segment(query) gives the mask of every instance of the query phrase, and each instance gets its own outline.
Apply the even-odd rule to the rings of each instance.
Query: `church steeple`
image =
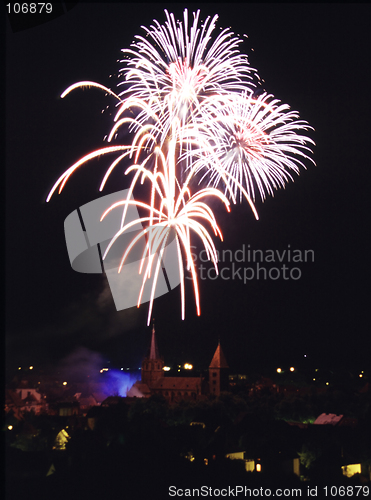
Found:
[[[154,321],[153,322],[151,340],[150,347],[148,353],[146,357],[142,363],[142,369],[141,378],[142,382],[146,384],[150,387],[152,386],[153,382],[163,377],[164,376],[163,372],[164,362],[160,356],[156,341]]]
[[[218,345],[211,362],[209,366],[209,389],[210,393],[219,396],[221,391],[225,391],[228,390],[228,383],[227,372],[229,367],[221,347],[219,339]]]
[[[155,324],[153,319],[152,332],[150,349],[149,358],[150,359],[152,360],[160,358],[157,345],[155,334]]]
[[[229,368],[228,364],[225,357],[220,345],[220,341],[219,339],[218,344],[218,345],[211,362],[209,368]]]

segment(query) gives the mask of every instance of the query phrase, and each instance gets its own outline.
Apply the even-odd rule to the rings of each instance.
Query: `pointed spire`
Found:
[[[150,348],[149,359],[159,359],[159,354],[156,340],[155,333],[155,329],[154,318],[153,320],[152,332],[151,343]]]
[[[229,368],[228,364],[225,357],[220,345],[220,339],[219,339],[217,348],[215,352],[212,360],[210,364],[209,368]]]

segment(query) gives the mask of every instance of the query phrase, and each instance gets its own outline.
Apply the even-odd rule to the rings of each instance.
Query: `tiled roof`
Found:
[[[22,401],[18,394],[14,391],[8,390],[6,392],[6,404],[9,405],[13,404],[17,406],[21,406],[22,405]]]
[[[153,389],[159,389],[172,391],[173,390],[193,391],[201,387],[201,379],[198,377],[164,377],[155,381],[152,386]]]
[[[209,367],[210,368],[229,368],[229,367],[223,352],[219,343]]]
[[[150,389],[149,389],[147,384],[138,381],[134,383],[134,384],[130,389],[127,394],[128,397],[145,397],[150,395],[151,393]]]
[[[36,403],[34,402],[38,403],[39,402],[35,397],[33,394],[29,394],[29,395],[21,401],[24,403]]]
[[[340,421],[343,417],[343,415],[330,414],[322,413],[314,422],[314,424],[323,424],[321,425],[328,424],[335,425],[340,422]]]
[[[93,391],[92,395],[96,401],[98,403],[102,403],[106,398],[107,400],[107,394],[104,393],[94,392]]]

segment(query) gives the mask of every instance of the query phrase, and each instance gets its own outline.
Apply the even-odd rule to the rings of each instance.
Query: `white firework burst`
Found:
[[[141,238],[147,237],[146,249],[139,268],[143,275],[142,287],[138,300],[139,307],[144,287],[150,276],[154,274],[148,317],[150,321],[161,261],[171,234],[175,236],[180,279],[182,319],[185,315],[185,286],[183,264],[191,271],[197,312],[201,313],[196,268],[192,255],[191,236],[199,238],[217,273],[217,254],[210,231],[222,238],[214,213],[208,202],[218,198],[229,212],[231,199],[235,203],[238,198],[247,200],[256,218],[259,218],[253,202],[258,192],[262,200],[282,187],[305,167],[305,160],[313,161],[310,156],[314,142],[303,133],[312,128],[285,104],[266,93],[255,97],[253,77],[259,78],[255,69],[250,67],[247,56],[238,50],[242,40],[227,28],[215,36],[217,16],[209,17],[201,24],[199,11],[193,14],[193,24],[188,23],[188,10],[184,11],[183,22],[177,20],[165,10],[166,21],[163,26],[157,21],[145,30],[146,37],[136,36],[131,48],[123,51],[127,57],[122,73],[125,77],[125,90],[117,94],[99,83],[84,81],[70,86],[62,96],[79,87],[97,87],[116,98],[118,108],[111,131],[106,138],[109,143],[116,138],[121,127],[127,127],[132,134],[130,145],[121,144],[100,148],[84,156],[62,174],[51,189],[47,202],[56,191],[61,192],[70,176],[81,166],[95,158],[112,154],[117,155],[106,171],[101,184],[102,190],[113,170],[125,159],[125,174],[133,174],[127,198],[110,207],[102,217],[118,206],[123,210],[121,225],[106,251],[106,254],[117,239],[134,224],[144,223],[145,227],[131,242],[124,253],[120,266],[120,271],[129,253]],[[138,183],[149,182],[151,187],[150,199],[144,202],[131,199]],[[129,223],[124,222],[129,205],[134,205],[146,211],[147,215]],[[206,183],[203,189],[197,184]]]
[[[269,94],[264,93],[258,97],[251,96],[246,94],[231,94],[225,97],[213,97],[202,103],[210,117],[203,127],[199,125],[194,133],[197,138],[196,144],[190,154],[197,157],[197,171],[203,173],[202,180],[206,179],[207,184],[215,187],[224,185],[225,193],[230,196],[232,190],[235,197],[242,196],[241,184],[245,188],[249,197],[255,201],[257,189],[262,200],[268,195],[273,195],[275,189],[283,187],[289,180],[293,180],[292,173],[299,174],[301,167],[306,169],[304,158],[314,163],[310,156],[314,141],[300,132],[312,129],[306,121],[299,119],[299,114]],[[222,175],[223,171],[228,175],[227,182]],[[192,135],[191,128],[188,133]]]
[[[227,28],[222,31],[213,41],[213,34],[218,16],[208,17],[201,26],[199,20],[200,11],[194,13],[193,25],[189,26],[187,9],[185,9],[182,22],[175,20],[174,15],[165,11],[167,22],[162,26],[156,19],[150,28],[142,27],[146,33],[146,37],[136,36],[131,49],[122,49],[130,57],[121,61],[126,63],[122,71],[126,77],[123,83],[130,87],[119,95],[123,98],[128,95],[145,101],[164,124],[162,143],[169,131],[174,117],[181,119],[183,124],[200,118],[200,104],[205,97],[215,94],[226,95],[231,92],[252,91],[255,86],[252,81],[255,71],[249,64],[247,56],[238,51],[242,40]],[[143,110],[138,116],[138,122],[145,123],[150,116]]]

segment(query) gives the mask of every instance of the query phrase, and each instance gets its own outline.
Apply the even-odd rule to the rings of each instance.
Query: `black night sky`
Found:
[[[102,158],[85,166],[70,178],[62,194],[45,203],[45,198],[57,178],[80,157],[104,145],[103,138],[112,127],[114,101],[98,89],[78,89],[62,100],[59,95],[71,84],[83,80],[96,81],[115,90],[122,48],[128,48],[135,35],[143,33],[141,26],[149,26],[154,18],[164,23],[164,7],[181,19],[185,6],[191,12],[200,7],[202,19],[219,13],[217,29],[229,27],[238,35],[248,34],[241,48],[265,82],[265,89],[295,110],[313,126],[315,167],[310,164],[286,189],[256,205],[261,219],[256,222],[246,202],[233,207],[229,215],[221,205],[213,207],[225,240],[217,243],[218,250],[258,249],[314,251],[314,262],[300,263],[300,280],[221,280],[201,280],[201,317],[197,317],[191,288],[188,282],[185,322],[180,319],[180,289],[155,300],[154,311],[159,347],[167,363],[187,361],[202,369],[209,364],[219,338],[230,366],[238,371],[305,362],[327,366],[368,367],[370,356],[369,222],[367,218],[370,180],[370,124],[369,91],[371,87],[369,5],[212,3],[198,4],[94,4],[77,3],[70,11],[40,26],[13,33],[7,20],[6,51],[6,354],[9,368],[24,364],[45,365],[59,362],[80,346],[101,354],[114,364],[137,368],[149,342],[150,330],[146,325],[147,305],[117,313],[104,276],[75,273],[70,266],[64,238],[63,221],[74,209],[100,196],[98,187],[110,160]],[[110,180],[103,195],[128,187],[121,167]]]

